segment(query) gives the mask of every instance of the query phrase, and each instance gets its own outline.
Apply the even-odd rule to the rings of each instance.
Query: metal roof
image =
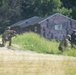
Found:
[[[44,21],[55,16],[55,15],[59,15],[71,20],[76,21],[76,20],[75,20],[64,15],[59,13],[56,13],[52,15],[39,22],[39,24]]]
[[[36,16],[33,17],[25,20],[23,20],[18,22],[10,26],[12,27],[21,26],[19,27],[24,27],[34,22],[37,22],[35,21],[40,19],[40,18]]]

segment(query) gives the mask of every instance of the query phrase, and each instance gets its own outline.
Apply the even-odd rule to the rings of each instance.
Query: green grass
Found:
[[[63,55],[74,56],[76,57],[76,50],[74,49],[69,49],[71,50],[67,50],[62,53]]]
[[[59,52],[57,48],[57,47],[59,43],[54,41],[55,40],[51,41],[50,41],[41,37],[40,35],[30,32],[31,33],[26,33],[22,35],[17,35],[17,37],[15,38],[13,38],[13,43],[20,45],[22,48],[22,49],[26,50],[30,50],[38,52],[42,53],[40,52],[45,53],[47,53],[58,54]]]
[[[56,57],[58,56],[53,56],[42,54],[38,55],[40,54],[36,54],[32,55],[34,54],[21,53],[18,51],[19,52],[13,51],[13,52],[9,50],[9,52],[5,51],[1,52],[3,53],[0,52],[0,75],[50,75],[48,74],[57,75],[61,75],[59,74],[68,75],[76,75],[76,62],[75,58],[73,59],[67,58],[62,56]],[[58,50],[58,46],[60,42],[56,42],[55,40],[50,41],[46,39],[41,37],[40,35],[33,33],[26,33],[22,35],[17,35],[17,37],[13,38],[13,45],[15,44],[19,45],[17,47],[21,46],[21,49],[24,50],[30,50],[42,53],[56,54],[60,54],[72,56],[76,56],[76,50],[74,49],[66,50],[62,53]],[[57,60],[52,60],[52,58],[55,59]],[[48,57],[49,59],[49,60],[47,59]]]
[[[50,41],[51,40],[46,39],[35,33],[29,32],[30,33],[25,33],[21,35],[17,35],[17,37],[13,38],[13,43],[18,45],[21,46],[22,51],[23,50],[29,50],[41,53],[55,54],[61,54],[71,56],[76,56],[76,50],[75,49],[65,50],[63,53],[58,50],[58,46],[60,42],[58,42],[54,40]]]

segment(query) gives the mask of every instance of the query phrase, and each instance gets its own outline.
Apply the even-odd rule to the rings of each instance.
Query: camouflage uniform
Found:
[[[73,30],[73,33],[71,35],[71,44],[73,48],[76,44],[76,30]]]
[[[61,44],[60,42],[58,49],[59,47],[59,50],[63,52],[63,50],[68,49],[66,48],[71,48],[71,44],[69,39],[72,37],[69,35],[67,35],[61,42]]]
[[[11,46],[12,41],[12,37],[16,36],[16,31],[12,30],[9,28],[6,30],[5,31],[2,36],[2,45],[5,46],[6,41],[9,41],[9,46]]]

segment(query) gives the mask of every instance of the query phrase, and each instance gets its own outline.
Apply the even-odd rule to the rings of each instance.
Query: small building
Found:
[[[52,40],[50,39],[62,40],[67,34],[71,34],[74,28],[75,30],[76,28],[76,20],[70,18],[59,13],[57,13],[53,15],[48,17],[42,18],[36,16],[26,20],[22,21],[19,22],[11,26],[14,28],[16,28],[16,29],[18,33],[22,33],[28,31],[32,31],[37,33],[46,38]]]
[[[16,31],[18,34],[21,34],[21,33],[28,32],[28,31],[33,31],[34,32],[36,31],[36,27],[35,26],[37,26],[38,29],[40,29],[39,26],[35,24],[38,23],[42,18],[35,16],[34,17],[25,20],[23,20],[16,23],[15,24],[11,25],[11,28],[17,31]],[[35,29],[34,28],[35,28]],[[39,31],[40,31],[40,30]]]

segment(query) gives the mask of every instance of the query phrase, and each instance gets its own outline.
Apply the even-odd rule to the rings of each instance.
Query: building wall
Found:
[[[40,21],[41,27],[41,35],[46,38],[52,40],[50,39],[62,40],[67,34],[71,34],[73,29],[75,29],[76,27],[76,21],[68,18],[64,16],[57,14],[59,15],[55,15],[52,17],[50,17],[45,20],[41,22]]]
[[[29,32],[29,31],[38,33],[38,34],[42,33],[40,32],[41,28],[40,30],[40,25],[36,24],[35,25],[31,25],[27,27],[20,28],[21,33]]]

